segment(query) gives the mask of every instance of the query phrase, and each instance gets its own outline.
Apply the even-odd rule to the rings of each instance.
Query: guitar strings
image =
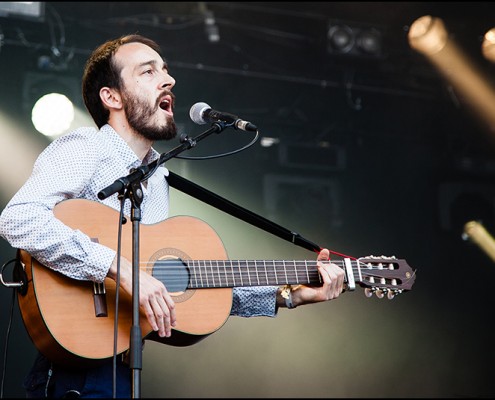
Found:
[[[150,261],[141,263],[145,270],[151,270],[153,275],[171,287],[181,283],[189,284],[191,280],[196,288],[213,287],[232,287],[237,285],[248,286],[294,283],[323,283],[316,267],[317,261],[257,260],[190,260],[184,261],[176,259]],[[351,268],[355,277],[363,276],[371,283],[384,284],[390,284],[396,286],[399,279],[395,278],[386,278],[376,271],[394,271],[394,263],[387,260],[378,263],[373,259],[373,264],[369,262],[362,262],[358,260]],[[332,261],[341,267],[344,263],[336,261]],[[297,270],[303,266],[304,270]],[[365,280],[360,278],[357,282]],[[179,266],[173,265],[179,262]],[[389,265],[388,268],[382,264]]]

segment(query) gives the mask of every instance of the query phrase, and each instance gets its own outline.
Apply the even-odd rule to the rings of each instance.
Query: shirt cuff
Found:
[[[233,290],[233,302],[230,315],[245,317],[265,316],[269,317],[273,317],[277,315],[276,298],[278,287],[276,286],[257,286],[255,287],[235,287]]]

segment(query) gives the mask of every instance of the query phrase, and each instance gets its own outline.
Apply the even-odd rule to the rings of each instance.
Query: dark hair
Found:
[[[102,87],[108,87],[120,90],[122,85],[120,73],[122,67],[115,64],[114,55],[121,45],[135,42],[144,44],[161,54],[161,50],[158,44],[154,41],[138,34],[132,34],[108,41],[102,44],[93,51],[86,63],[82,80],[82,91],[84,103],[91,116],[99,129],[108,122],[109,112],[103,105],[99,96],[99,92]]]

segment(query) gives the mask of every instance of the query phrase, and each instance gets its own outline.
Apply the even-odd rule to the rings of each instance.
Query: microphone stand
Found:
[[[130,335],[130,361],[129,365],[132,371],[131,393],[133,398],[139,398],[141,391],[142,347],[142,333],[139,321],[139,243],[141,212],[140,206],[143,198],[141,183],[146,177],[148,173],[156,168],[161,164],[183,151],[194,147],[201,140],[214,133],[221,133],[228,125],[222,122],[215,122],[209,129],[193,139],[184,136],[181,140],[182,144],[165,154],[163,154],[156,160],[147,165],[143,165],[131,171],[129,175],[119,178],[112,184],[101,190],[98,194],[98,198],[102,200],[118,192],[131,201],[132,239],[132,276],[133,280],[132,289],[132,325]]]

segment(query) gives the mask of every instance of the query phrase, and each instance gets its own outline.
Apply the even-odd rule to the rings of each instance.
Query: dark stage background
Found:
[[[488,123],[479,119],[461,93],[439,74],[424,56],[408,47],[407,30],[418,17],[429,14],[443,19],[452,37],[487,77],[487,85],[493,86],[494,64],[481,56],[481,41],[485,32],[495,25],[495,4],[487,2],[102,2],[46,2],[43,21],[0,15],[0,198],[2,208],[29,175],[34,159],[49,142],[32,127],[27,110],[26,73],[36,71],[40,56],[50,56],[54,65],[49,73],[66,82],[77,82],[73,88],[79,97],[79,81],[86,57],[101,41],[135,31],[158,40],[177,82],[175,115],[181,132],[195,137],[206,129],[189,121],[189,107],[203,100],[216,109],[236,114],[258,125],[261,136],[279,139],[271,148],[257,144],[235,156],[206,161],[170,160],[169,169],[328,248],[351,256],[384,255],[405,259],[418,274],[412,290],[391,300],[365,297],[361,288],[332,302],[281,311],[276,318],[230,318],[220,330],[193,347],[177,348],[146,341],[142,374],[143,397],[493,397],[495,393],[492,365],[495,353],[492,343],[493,309],[492,288],[495,266],[488,256],[472,242],[461,238],[464,222],[479,219],[489,231],[495,231],[494,132]],[[185,214],[202,218],[216,229],[232,259],[314,259],[314,254],[270,235],[172,189],[172,215]],[[22,381],[35,353],[15,304],[6,360],[4,397],[23,397]],[[374,27],[383,35],[380,55],[336,54],[328,48],[327,28],[336,21],[357,28]],[[250,134],[230,130],[204,140],[187,155],[208,155],[238,148],[253,139]],[[12,290],[1,287],[0,337],[3,351],[9,323]],[[220,40],[211,43],[204,22],[213,16]],[[1,263],[13,258],[16,252],[1,240]],[[179,143],[156,144],[163,153]]]

